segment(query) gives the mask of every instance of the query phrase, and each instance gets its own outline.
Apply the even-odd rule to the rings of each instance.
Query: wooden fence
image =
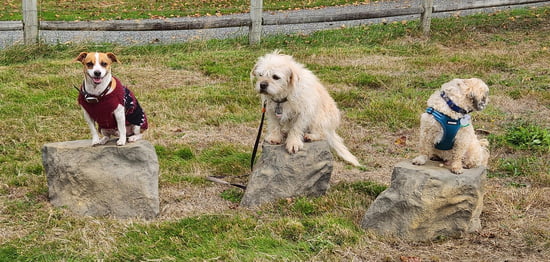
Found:
[[[23,14],[22,28],[24,33],[24,44],[34,44],[38,42],[39,30],[53,30],[114,31],[186,30],[235,27],[249,27],[249,41],[251,45],[259,43],[263,25],[303,24],[380,18],[420,14],[421,21],[420,25],[423,32],[428,36],[430,29],[430,21],[433,13],[506,6],[510,6],[546,2],[550,1],[536,0],[477,0],[447,1],[442,5],[434,5],[434,0],[422,0],[422,5],[418,7],[398,8],[393,9],[365,11],[361,9],[354,9],[329,15],[295,16],[276,17],[263,15],[263,0],[250,0],[250,17],[229,15],[218,17],[208,17],[181,19],[145,20],[88,21],[38,21],[37,0],[22,0]],[[21,30],[21,24],[15,23],[7,23],[0,30]]]

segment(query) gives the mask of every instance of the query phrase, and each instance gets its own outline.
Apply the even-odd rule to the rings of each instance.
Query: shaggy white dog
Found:
[[[321,140],[326,139],[330,145],[342,159],[356,166],[360,166],[356,157],[350,153],[340,136],[335,132],[340,123],[340,113],[334,101],[316,76],[309,70],[289,56],[276,51],[260,57],[251,72],[251,78],[255,83],[255,90],[261,94],[262,100],[266,102],[267,129],[266,142],[273,144],[280,144],[284,142],[289,153],[295,153],[302,149],[305,141]]]
[[[441,89],[432,94],[427,102],[428,108],[421,116],[420,127],[419,156],[412,160],[412,164],[423,165],[430,158],[436,160],[442,160],[450,165],[450,170],[456,174],[463,173],[463,167],[470,168],[481,166],[487,166],[489,156],[488,143],[486,139],[479,140],[470,121],[470,112],[483,110],[488,102],[489,87],[481,80],[476,78],[469,79],[455,79],[442,85]]]

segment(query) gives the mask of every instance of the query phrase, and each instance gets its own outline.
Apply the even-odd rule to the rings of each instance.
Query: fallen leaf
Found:
[[[407,138],[406,136],[402,136],[400,137],[397,139],[396,139],[394,143],[397,145],[401,146],[405,146],[406,144]]]

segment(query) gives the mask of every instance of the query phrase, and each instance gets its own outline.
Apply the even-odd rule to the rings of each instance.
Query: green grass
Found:
[[[250,0],[205,0],[201,1],[165,0],[148,1],[142,0],[138,0],[129,2],[118,0],[105,2],[66,0],[43,0],[38,2],[39,19],[49,21],[61,20],[66,21],[77,20],[126,19],[169,18],[191,16],[200,16],[239,13],[246,13],[250,8]],[[327,6],[374,2],[378,2],[365,0],[361,1],[349,0],[304,0],[292,1],[286,0],[264,1],[264,10],[289,10]],[[0,20],[21,20],[21,0],[5,0],[7,1],[0,9]],[[103,12],[103,10],[108,10],[111,12]]]
[[[547,257],[548,234],[537,214],[546,214],[548,200],[544,190],[550,186],[548,145],[550,100],[548,67],[550,59],[550,8],[516,10],[488,15],[433,20],[431,39],[425,39],[417,29],[418,22],[395,23],[317,32],[309,35],[282,35],[263,38],[261,46],[249,47],[245,38],[194,42],[166,45],[121,46],[101,43],[18,46],[0,50],[0,120],[0,261],[183,261],[190,260],[259,261],[332,261],[362,258],[380,261],[398,261],[401,255],[419,256],[426,260],[475,260],[482,256],[514,257],[518,254],[536,261]],[[307,66],[321,79],[340,107],[343,118],[339,131],[351,151],[368,166],[360,171],[339,162],[335,167],[334,180],[327,194],[321,197],[284,199],[255,210],[233,209],[242,197],[242,189],[221,186],[215,197],[226,200],[228,206],[221,211],[198,209],[184,215],[166,215],[151,221],[83,217],[49,204],[47,185],[41,158],[41,147],[46,143],[90,138],[76,101],[77,92],[71,87],[81,81],[81,65],[73,61],[80,51],[93,50],[115,52],[122,62],[113,66],[113,72],[132,88],[149,116],[151,127],[144,136],[155,145],[160,167],[161,208],[178,209],[178,205],[199,197],[214,186],[203,178],[208,175],[223,175],[230,179],[240,179],[248,173],[252,148],[260,117],[260,102],[250,83],[249,73],[258,56],[279,48]],[[473,113],[474,127],[487,131],[491,146],[486,203],[482,219],[487,229],[474,237],[461,240],[447,239],[437,243],[409,245],[402,240],[377,238],[359,229],[360,221],[369,204],[388,186],[392,163],[415,156],[414,139],[427,98],[444,83],[455,77],[480,77],[490,86],[490,103],[484,111]],[[406,145],[396,145],[396,138],[407,137]],[[529,206],[509,213],[508,206]],[[483,237],[489,232],[497,238]]]

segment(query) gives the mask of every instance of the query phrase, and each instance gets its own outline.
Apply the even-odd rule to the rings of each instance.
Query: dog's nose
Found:
[[[97,77],[101,76],[101,72],[99,71],[94,71],[94,75]]]
[[[260,85],[260,89],[262,90],[266,90],[268,86],[268,83],[264,81],[265,82],[261,82]]]

